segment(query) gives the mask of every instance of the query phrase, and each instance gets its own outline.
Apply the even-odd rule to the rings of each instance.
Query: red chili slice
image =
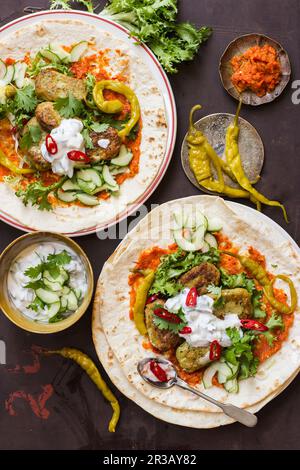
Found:
[[[191,288],[187,295],[186,300],[186,305],[190,307],[195,307],[197,304],[197,290],[194,286],[193,288]]]
[[[184,327],[183,327],[181,331],[178,332],[181,334],[191,334],[192,332],[192,331],[191,327],[186,326]]]
[[[90,163],[90,158],[88,155],[81,151],[77,150],[72,150],[67,153],[68,158],[73,161],[84,162],[88,163],[89,161]]]
[[[158,299],[160,297],[156,294],[154,294],[152,295],[147,298],[146,305],[151,303]]]
[[[53,137],[49,134],[47,134],[46,139],[46,147],[49,154],[54,155],[57,153],[58,149],[57,144]]]
[[[212,361],[220,359],[222,348],[220,344],[217,340],[214,340],[210,345],[209,359]]]
[[[258,331],[268,331],[269,328],[267,326],[260,322],[256,320],[245,319],[241,319],[240,321],[242,326],[242,328],[247,329]]]
[[[167,311],[167,310],[162,308],[158,308],[153,311],[154,315],[155,315],[171,323],[179,324],[182,320],[177,315]]]
[[[150,363],[150,369],[151,371],[160,382],[167,382],[168,380],[167,375],[166,373],[158,363],[157,361],[153,360],[151,360]]]

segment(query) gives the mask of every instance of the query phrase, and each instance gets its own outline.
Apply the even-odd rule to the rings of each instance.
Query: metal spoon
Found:
[[[257,417],[253,414],[245,410],[230,404],[224,404],[201,392],[191,387],[184,381],[177,376],[177,373],[173,365],[170,361],[163,359],[154,357],[152,358],[147,358],[140,361],[137,366],[137,369],[140,375],[145,381],[151,385],[161,389],[167,389],[176,385],[195,394],[219,407],[228,416],[248,427],[254,427],[257,423]],[[167,382],[162,382],[153,380],[146,375],[145,366],[152,360],[168,366],[168,376],[170,377]]]

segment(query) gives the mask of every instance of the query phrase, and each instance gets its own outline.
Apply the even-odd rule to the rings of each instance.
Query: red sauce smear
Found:
[[[52,384],[42,385],[42,391],[36,399],[33,395],[22,390],[15,391],[10,394],[8,399],[5,402],[5,408],[11,416],[17,416],[18,414],[15,409],[14,404],[17,399],[22,399],[28,403],[32,411],[38,418],[46,420],[49,417],[50,413],[46,406],[47,402],[53,394],[54,390]]]

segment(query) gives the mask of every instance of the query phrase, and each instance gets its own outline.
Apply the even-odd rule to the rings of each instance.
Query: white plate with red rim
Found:
[[[136,47],[136,52],[151,70],[163,97],[165,106],[165,110],[167,125],[167,140],[165,154],[159,169],[155,177],[145,189],[142,195],[123,211],[118,213],[117,217],[107,221],[101,225],[93,226],[70,233],[64,231],[64,234],[73,237],[91,234],[109,228],[134,213],[141,205],[145,203],[157,187],[162,179],[169,165],[173,152],[175,144],[177,128],[177,117],[175,101],[171,86],[167,77],[156,57],[146,45],[142,44]],[[114,34],[118,38],[124,41],[137,42],[134,38],[129,36],[128,30],[116,23],[112,21],[95,14],[79,11],[67,11],[59,10],[57,11],[43,11],[36,13],[14,20],[0,28],[0,40],[8,34],[14,33],[21,28],[35,24],[43,20],[55,20],[59,19],[70,20],[80,20]],[[27,232],[35,231],[36,230],[21,223],[9,214],[5,213],[5,208],[0,208],[0,220],[20,230]]]

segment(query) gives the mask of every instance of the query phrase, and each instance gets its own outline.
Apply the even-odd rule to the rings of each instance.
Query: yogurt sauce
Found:
[[[67,153],[72,150],[77,150],[85,152],[84,139],[81,133],[83,129],[83,125],[81,121],[77,119],[63,119],[58,127],[53,129],[50,134],[56,142],[58,150],[56,154],[52,155],[48,153],[45,142],[41,146],[41,152],[44,159],[52,165],[52,172],[58,175],[66,175],[70,178],[72,178],[76,162],[69,159]]]
[[[165,303],[165,307],[169,312],[177,313],[181,308],[184,313],[188,325],[193,332],[189,334],[180,334],[188,343],[192,347],[208,347],[212,341],[217,340],[221,346],[226,347],[231,346],[231,342],[226,332],[226,328],[231,327],[237,328],[242,336],[242,333],[239,316],[235,314],[227,314],[222,320],[213,314],[213,306],[214,300],[207,295],[197,296],[197,303],[195,307],[190,307],[186,306],[186,298],[190,289],[186,288],[179,294],[172,298],[168,299]]]
[[[48,255],[58,253],[64,250],[73,258],[68,264],[64,265],[64,269],[68,272],[69,276],[68,285],[73,289],[80,289],[83,297],[87,291],[87,276],[80,259],[78,255],[66,245],[62,243],[56,242],[50,243],[47,242],[39,244],[35,244],[23,250],[13,262],[8,274],[7,284],[9,296],[17,309],[26,317],[32,320],[44,323],[49,323],[49,316],[47,307],[37,312],[26,307],[33,301],[35,295],[34,290],[23,287],[29,282],[33,280],[24,274],[27,268],[40,264],[42,258],[46,259]]]

